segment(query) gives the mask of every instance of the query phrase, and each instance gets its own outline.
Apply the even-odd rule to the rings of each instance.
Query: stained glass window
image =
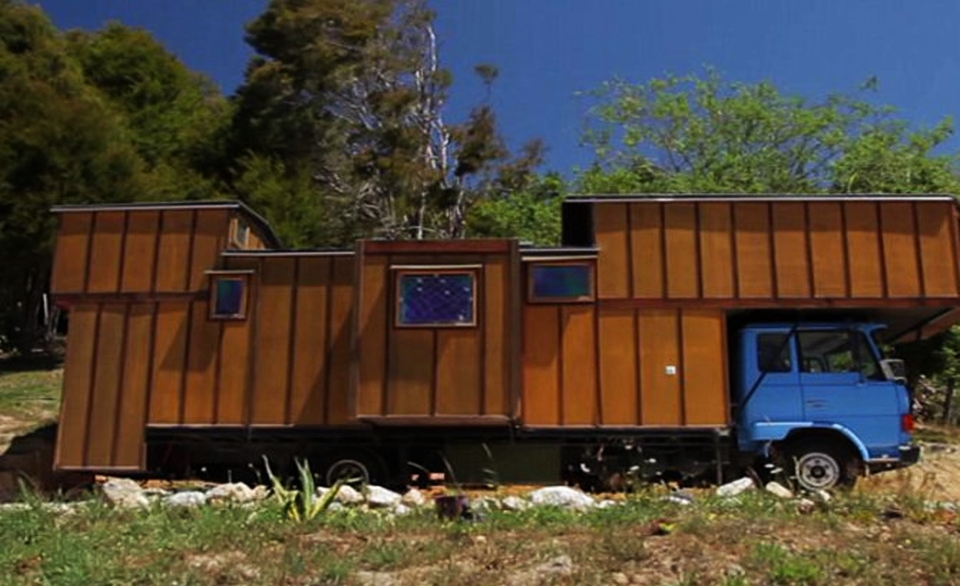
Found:
[[[535,300],[583,300],[592,298],[593,290],[592,265],[584,263],[582,264],[535,264],[530,267],[531,284],[530,289],[531,297]]]
[[[218,277],[214,279],[214,317],[242,317],[244,313],[244,293],[245,279],[241,278]]]
[[[398,309],[397,324],[403,326],[459,326],[475,324],[475,281],[473,272],[448,272],[444,273],[400,273],[398,280]]]

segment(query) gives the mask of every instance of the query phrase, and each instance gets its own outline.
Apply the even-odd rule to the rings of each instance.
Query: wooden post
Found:
[[[955,385],[954,379],[951,376],[948,380],[943,410],[943,418],[942,422],[949,425],[952,421],[952,404],[954,395]]]

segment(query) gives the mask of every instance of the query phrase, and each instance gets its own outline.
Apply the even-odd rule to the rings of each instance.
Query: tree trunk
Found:
[[[952,405],[954,395],[955,385],[954,379],[950,378],[948,381],[943,409],[943,417],[942,422],[946,424],[950,424],[953,418]]]

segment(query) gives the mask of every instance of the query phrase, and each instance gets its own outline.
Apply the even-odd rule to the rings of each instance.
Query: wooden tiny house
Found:
[[[53,209],[60,219],[51,289],[56,301],[71,311],[56,464],[61,469],[145,471],[191,460],[204,442],[237,447],[236,461],[257,461],[262,452],[245,447],[258,440],[300,454],[335,460],[331,452],[370,453],[389,474],[403,474],[402,463],[461,440],[514,442],[532,438],[588,443],[601,436],[692,430],[722,436],[732,427],[728,341],[729,324],[762,315],[868,315],[889,324],[888,340],[928,336],[959,320],[960,285],[957,205],[949,196],[803,197],[655,196],[569,198],[564,205],[563,244],[554,248],[528,247],[510,239],[439,241],[359,241],[352,250],[285,250],[265,221],[242,204],[231,202],[71,206]]]

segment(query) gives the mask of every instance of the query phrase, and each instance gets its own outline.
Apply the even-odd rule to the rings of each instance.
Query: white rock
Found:
[[[343,510],[346,508],[342,503],[335,501],[328,504],[327,511],[331,512]]]
[[[625,573],[621,572],[615,572],[611,577],[613,582],[618,585],[624,586],[630,583],[630,579]]]
[[[716,494],[719,496],[726,497],[735,496],[740,494],[755,487],[755,484],[752,478],[748,477],[744,477],[720,486],[716,490]]]
[[[351,486],[347,485],[342,485],[339,489],[335,497],[335,500],[345,505],[353,505],[365,503],[364,495]]]
[[[500,503],[503,510],[510,511],[523,511],[529,509],[532,504],[528,501],[513,494],[502,499]]]
[[[398,516],[404,516],[412,513],[414,509],[402,503],[398,503],[392,507],[391,511],[393,515]]]
[[[199,491],[185,491],[179,492],[163,498],[162,503],[164,506],[178,508],[195,508],[206,504],[209,496]]]
[[[369,506],[383,508],[393,507],[401,502],[402,496],[397,493],[376,485],[369,485],[367,489],[366,501]]]
[[[827,491],[823,489],[819,489],[812,492],[812,496],[817,500],[823,503],[828,503],[832,498],[831,494]]]
[[[421,491],[411,487],[401,498],[401,503],[409,507],[422,507],[426,505],[428,501]]]
[[[604,509],[616,506],[618,505],[618,502],[610,499],[600,500],[597,504],[596,502],[596,507],[600,509]]]
[[[663,501],[669,502],[683,506],[687,506],[693,504],[695,499],[692,493],[684,490],[677,490],[666,496],[662,497]]]
[[[765,490],[768,492],[778,497],[788,499],[793,498],[794,494],[790,490],[779,483],[774,481],[766,483]]]
[[[100,488],[107,502],[116,507],[121,508],[144,508],[150,506],[150,500],[143,492],[140,486],[135,481],[124,478],[113,478],[102,484]]]
[[[543,506],[553,506],[580,511],[586,510],[595,506],[596,504],[593,498],[576,489],[564,486],[553,486],[551,487],[546,487],[533,491],[529,496],[530,500],[534,505]]]
[[[228,503],[235,503],[239,504],[257,501],[262,499],[266,495],[251,488],[244,483],[238,482],[217,485],[206,492],[206,497],[211,502]]]

